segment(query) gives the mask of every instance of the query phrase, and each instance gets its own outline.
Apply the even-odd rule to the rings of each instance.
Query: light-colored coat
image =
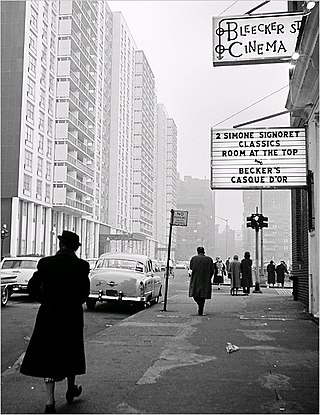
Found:
[[[232,260],[230,264],[231,280],[231,288],[240,288],[241,286],[241,272],[240,267],[241,269],[241,264],[239,260]]]

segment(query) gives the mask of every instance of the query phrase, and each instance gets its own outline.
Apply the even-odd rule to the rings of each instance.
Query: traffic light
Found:
[[[246,226],[247,228],[251,227],[252,229],[252,216],[250,216],[246,218],[247,222],[246,221]]]
[[[260,229],[266,227],[268,227],[268,217],[265,217],[261,214],[259,218],[259,225]]]
[[[260,216],[262,215],[258,214],[253,214],[251,218],[252,224],[252,228],[258,230],[260,228],[259,224]]]
[[[6,227],[3,226],[1,230],[1,238],[2,240],[9,236],[9,232],[6,228]]]

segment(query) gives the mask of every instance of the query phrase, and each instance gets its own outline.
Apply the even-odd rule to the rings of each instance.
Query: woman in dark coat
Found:
[[[58,237],[60,241],[60,249],[55,256],[43,258],[38,262],[37,270],[29,281],[28,290],[30,296],[38,300],[41,304],[37,316],[34,329],[20,369],[21,373],[26,375],[44,378],[48,397],[45,413],[55,413],[54,390],[55,382],[67,378],[68,386],[66,397],[68,403],[72,403],[74,397],[79,396],[82,390],[81,386],[75,386],[75,376],[86,373],[83,333],[83,309],[82,305],[86,300],[89,294],[89,263],[77,257],[75,252],[80,245],[78,234],[64,230],[62,235]]]
[[[276,267],[277,281],[278,287],[280,283],[281,285],[281,287],[284,288],[284,283],[285,273],[289,274],[288,273],[288,271],[284,261],[281,261],[279,265]]]
[[[267,267],[268,282],[269,286],[272,284],[274,288],[275,282],[275,265],[273,260],[271,260]]]
[[[203,316],[203,311],[206,299],[210,299],[212,289],[211,284],[211,280],[213,273],[213,261],[211,257],[205,255],[204,247],[198,247],[197,249],[198,255],[191,258],[190,265],[191,275],[190,279],[189,288],[189,297],[193,297],[195,302],[198,304],[198,314]]]
[[[244,257],[241,262],[240,268],[242,276],[241,283],[241,284],[243,288],[243,292],[246,296],[250,294],[250,288],[253,284],[252,275],[252,259],[250,258],[250,254],[247,250],[244,254]]]

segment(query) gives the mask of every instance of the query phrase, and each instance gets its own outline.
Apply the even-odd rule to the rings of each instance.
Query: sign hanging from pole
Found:
[[[239,16],[213,17],[213,66],[222,66],[250,64],[286,62],[291,59],[292,54],[294,53],[303,15],[301,12],[280,12],[273,13]]]
[[[307,169],[306,164],[306,152],[305,129],[289,128],[257,128],[251,129],[211,130],[211,189],[268,189],[302,187],[306,186]]]

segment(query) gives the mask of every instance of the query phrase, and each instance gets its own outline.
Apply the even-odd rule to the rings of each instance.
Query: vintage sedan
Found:
[[[16,257],[5,257],[1,262],[0,268],[2,276],[7,275],[12,275],[16,276],[16,282],[13,288],[13,292],[23,293],[27,293],[27,286],[30,279],[36,270],[38,261],[40,260],[41,256],[18,256]]]
[[[152,262],[150,258],[144,255],[125,253],[107,253],[100,256],[90,274],[90,293],[88,298],[86,304],[89,309],[94,309],[97,302],[119,302],[123,301],[138,304],[145,307],[148,304],[157,303],[162,293],[162,281],[161,277],[154,274]]]

